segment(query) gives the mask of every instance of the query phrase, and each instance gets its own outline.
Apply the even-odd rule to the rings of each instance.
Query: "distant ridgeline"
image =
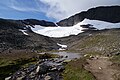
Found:
[[[84,20],[84,19],[97,20],[109,22],[113,23],[117,23],[120,22],[120,6],[99,6],[101,7],[92,8],[86,11],[83,11],[68,18],[62,20],[58,22],[57,23],[58,26],[72,26]],[[21,26],[32,25],[39,25],[47,27],[52,26],[52,27],[54,26],[55,28],[56,24],[53,22],[51,22],[43,20],[30,19],[20,20],[4,19],[0,19],[0,26],[11,26],[18,27],[20,28]]]
[[[62,20],[57,23],[59,26],[72,26],[78,23],[79,22],[83,21],[86,17],[86,19],[95,20],[106,21],[107,22],[116,23],[120,22],[120,6],[99,6],[101,7],[92,8],[86,11],[84,11],[80,13],[74,15],[66,19]]]

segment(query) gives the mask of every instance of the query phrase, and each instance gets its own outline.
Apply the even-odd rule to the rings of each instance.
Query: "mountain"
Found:
[[[65,19],[58,22],[56,23],[60,26],[72,26],[84,20],[85,19],[93,20],[97,20],[104,21],[112,23],[116,23],[120,22],[120,15],[119,17],[120,11],[120,6],[99,6],[101,7],[92,8],[86,11],[81,12],[70,17]]]
[[[10,26],[18,28],[22,28],[26,26],[27,25],[32,25],[30,26],[35,25],[39,25],[47,27],[50,26],[54,26],[55,28],[56,24],[55,23],[43,20],[31,19],[19,20],[5,19],[0,18],[0,25],[3,26],[7,26],[5,27]]]
[[[4,19],[0,19],[0,52],[3,53],[9,52],[17,50],[30,51],[47,50],[57,50],[61,47],[57,44],[59,43],[63,44],[68,45],[68,48],[73,49],[72,46],[77,46],[78,42],[83,39],[84,36],[88,36],[93,35],[89,32],[93,31],[91,32],[94,34],[98,34],[100,32],[104,32],[100,29],[109,28],[120,28],[120,15],[119,17],[120,11],[120,6],[107,6],[105,7],[100,7],[92,8],[87,11],[84,11],[80,13],[74,15],[57,23],[47,21],[43,20],[30,19],[20,20]],[[57,37],[58,38],[53,38],[53,37]],[[105,30],[106,32],[108,31],[106,30]],[[73,44],[74,43],[76,44]]]
[[[12,20],[4,19],[0,19],[0,53],[9,53],[16,52],[18,50],[27,51],[25,52],[29,51],[33,51],[34,52],[36,50],[50,50],[57,49],[60,47],[49,37],[45,36],[34,33],[31,29],[31,27],[33,27],[32,25],[35,24],[37,24],[37,21],[38,21],[39,24],[42,25],[44,21],[45,24],[43,25],[50,26],[55,26],[54,23],[49,22],[45,21],[32,20],[29,19],[27,22],[30,22],[31,26],[30,24],[29,26],[24,23],[25,22],[22,22],[27,20]],[[32,22],[29,21],[34,21]],[[40,22],[42,23],[39,23]]]

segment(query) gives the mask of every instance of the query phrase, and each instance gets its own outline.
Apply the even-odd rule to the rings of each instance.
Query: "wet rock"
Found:
[[[5,80],[10,80],[11,79],[11,75],[10,77],[5,78]]]
[[[30,76],[29,74],[30,78],[34,78],[36,74],[33,72],[31,72]]]
[[[62,66],[57,66],[58,71],[61,72],[66,69],[65,68],[65,67],[61,65]]]
[[[40,69],[40,66],[38,66],[36,70],[36,73],[38,73]]]
[[[21,80],[25,77],[23,76],[19,77],[15,80]]]
[[[51,67],[46,64],[42,64],[41,66],[40,64],[40,69],[38,73],[39,74],[44,74],[48,72],[50,68]]]
[[[52,71],[56,71],[57,69],[58,68],[54,67],[50,70]]]
[[[68,58],[68,56],[65,56],[65,58]]]
[[[49,76],[47,76],[43,79],[46,80],[51,80],[53,79]]]

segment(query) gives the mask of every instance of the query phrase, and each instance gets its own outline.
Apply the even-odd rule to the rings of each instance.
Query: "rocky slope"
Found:
[[[98,20],[105,21],[113,23],[117,23],[120,22],[120,16],[118,16],[120,13],[120,6],[99,6],[101,7],[92,8],[86,11],[81,12],[70,17],[60,21],[57,23],[59,26],[72,26],[78,23],[79,22],[83,21],[85,18],[92,20]]]
[[[119,54],[120,52],[119,45],[120,47],[120,28],[116,28],[114,29],[95,30],[90,30],[82,33],[76,36],[71,36],[62,38],[58,38],[55,40],[62,44],[66,44],[68,46],[68,50],[77,51],[81,52],[82,53],[93,53],[108,54],[110,55],[115,54]]]
[[[19,20],[18,21],[16,20],[12,20],[0,19],[0,52],[2,53],[6,52],[4,53],[12,53],[12,51],[17,50],[23,50],[27,51],[28,50],[32,51],[37,50],[49,50],[58,49],[59,47],[51,38],[37,34],[31,31],[30,27],[33,27],[29,25],[30,26],[26,26],[26,24]],[[43,21],[42,20],[40,24],[39,21],[40,22],[41,21],[35,20],[28,20],[29,23],[33,25],[38,23],[39,23],[40,26],[41,25],[50,26],[50,25],[55,26],[55,24],[50,22]],[[31,22],[29,21],[33,21],[34,22]]]

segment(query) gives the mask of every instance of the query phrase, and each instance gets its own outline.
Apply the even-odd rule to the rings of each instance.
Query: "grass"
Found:
[[[119,55],[115,55],[109,60],[113,62],[112,67],[113,68],[119,71],[120,71],[120,53]],[[113,77],[116,79],[114,80],[120,80],[120,73],[116,74],[115,73]]]
[[[58,55],[51,54],[47,54],[46,52],[46,54],[42,54],[30,53],[18,53],[14,54],[13,52],[13,54],[11,53],[9,54],[0,54],[0,80],[4,80],[4,79],[12,74],[21,68],[24,67],[24,68],[27,67],[32,64],[36,64],[36,62],[40,59],[47,58],[51,58],[58,57]]]
[[[84,58],[80,58],[82,59],[77,59],[79,60],[69,62],[65,67],[65,70],[63,74],[64,80],[95,80],[94,76],[88,71],[84,69],[84,65],[86,64],[86,59]]]
[[[111,59],[112,62],[119,63],[120,65],[120,54],[118,55],[114,55]]]
[[[4,78],[9,76],[19,69],[24,65],[29,63],[37,61],[35,60],[37,59],[33,59],[29,58],[31,59],[20,59],[13,61],[10,62],[12,63],[8,63],[4,65],[0,66],[0,79],[3,80]]]
[[[116,68],[120,70],[120,55],[115,55],[109,60],[112,61],[115,67],[118,67]]]

